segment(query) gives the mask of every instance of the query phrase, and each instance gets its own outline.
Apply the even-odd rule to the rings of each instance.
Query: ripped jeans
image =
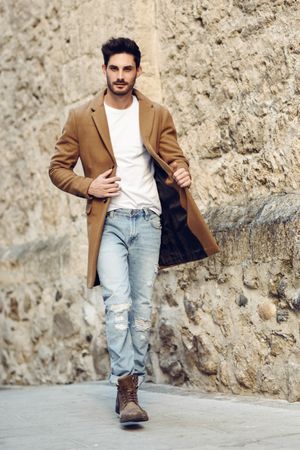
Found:
[[[157,272],[161,238],[161,226],[160,217],[150,209],[126,209],[120,208],[107,213],[98,256],[97,269],[100,281],[105,308],[106,336],[111,366],[110,383],[117,384],[118,377],[137,373],[139,385],[145,380],[145,362],[147,354],[151,324],[152,298],[153,287]]]

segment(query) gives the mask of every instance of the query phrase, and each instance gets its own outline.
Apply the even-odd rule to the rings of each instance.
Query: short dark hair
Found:
[[[136,42],[128,38],[120,37],[118,38],[112,38],[103,44],[101,48],[104,60],[104,65],[108,65],[109,60],[112,55],[122,53],[127,53],[133,55],[135,63],[137,68],[140,66],[141,54],[140,50]]]

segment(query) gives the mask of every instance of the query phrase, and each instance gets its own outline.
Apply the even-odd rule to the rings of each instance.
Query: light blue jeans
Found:
[[[98,256],[97,269],[100,281],[105,308],[106,336],[111,366],[110,383],[117,384],[118,377],[137,373],[139,385],[145,380],[145,362],[147,354],[151,324],[152,298],[153,287],[157,272],[161,238],[161,222],[160,217],[150,209],[125,209],[121,208],[107,213]]]

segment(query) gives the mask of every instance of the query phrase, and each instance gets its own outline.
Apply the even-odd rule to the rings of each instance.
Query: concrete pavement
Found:
[[[300,403],[291,404],[280,400],[270,400],[254,397],[242,397],[217,394],[202,394],[198,392],[162,385],[144,384],[139,391],[140,404],[149,412],[150,421],[137,426],[125,428],[120,425],[113,411],[115,399],[115,389],[105,381],[66,385],[23,387],[15,387],[1,386],[0,391],[0,450],[77,450],[90,449],[113,450],[159,450],[246,449],[295,450],[300,448]]]

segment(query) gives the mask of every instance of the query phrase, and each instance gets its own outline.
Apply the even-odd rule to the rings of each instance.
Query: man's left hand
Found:
[[[172,169],[174,170],[173,175],[174,178],[178,185],[183,188],[184,187],[190,187],[191,185],[191,178],[188,170],[184,168],[178,168],[177,164],[175,161],[172,165]]]

